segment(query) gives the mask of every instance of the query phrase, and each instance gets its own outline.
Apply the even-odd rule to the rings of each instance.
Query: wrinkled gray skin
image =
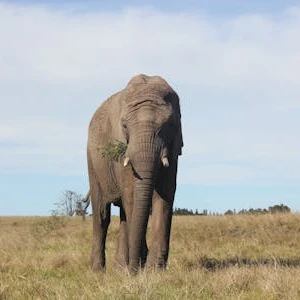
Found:
[[[93,215],[93,226],[92,269],[96,271],[105,269],[105,244],[107,232],[110,221],[110,207],[112,203],[120,207],[120,229],[117,250],[115,258],[117,265],[124,267],[128,266],[131,273],[136,273],[140,267],[159,268],[164,268],[167,264],[174,195],[176,188],[177,162],[183,145],[182,138],[179,98],[165,80],[158,76],[139,75],[132,78],[125,89],[113,95],[98,108],[90,122],[87,151],[88,167]],[[98,150],[115,141],[121,141],[128,144],[126,153],[120,162],[115,162],[101,156]],[[152,206],[152,220],[153,238],[149,253],[146,242],[146,234],[149,212]]]

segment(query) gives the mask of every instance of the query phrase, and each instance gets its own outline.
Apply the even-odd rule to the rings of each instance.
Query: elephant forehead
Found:
[[[125,106],[129,111],[141,107],[145,105],[154,107],[156,109],[168,109],[169,105],[172,100],[174,92],[170,87],[166,88],[165,86],[149,85],[144,84],[142,88],[136,89],[126,90],[124,100]]]
[[[150,100],[145,100],[143,101],[142,101],[137,104],[129,106],[126,110],[124,117],[124,119],[129,120],[130,120],[134,119],[135,121],[142,122],[148,122],[160,124],[165,122],[169,120],[171,118],[172,114],[172,107],[170,104],[166,103],[157,103]]]
[[[142,121],[156,121],[157,123],[161,123],[168,120],[174,112],[176,99],[176,94],[169,85],[161,84],[152,84],[146,83],[141,85],[140,83],[139,88],[131,89],[126,89],[124,94],[123,103],[124,103],[122,115],[123,119],[126,120],[137,118]]]
[[[171,111],[172,107],[168,105],[150,105],[144,104],[136,111],[137,113],[136,119],[141,122],[146,121],[144,122],[149,121],[155,123],[162,123],[168,120],[171,116]]]

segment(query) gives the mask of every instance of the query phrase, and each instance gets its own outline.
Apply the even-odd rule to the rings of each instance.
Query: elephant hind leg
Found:
[[[145,267],[148,253],[148,249],[146,240],[146,236],[143,241],[141,255],[140,262],[141,268],[144,268]]]

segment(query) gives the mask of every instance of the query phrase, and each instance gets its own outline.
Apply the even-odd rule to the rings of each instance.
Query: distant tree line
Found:
[[[247,210],[248,209],[243,209],[237,212],[234,210],[227,210],[225,213],[225,215],[242,214],[267,214],[286,213],[290,213],[291,211],[291,209],[287,206],[283,204],[278,205],[271,206],[267,209],[265,208],[263,209],[259,208],[255,209],[251,208]]]
[[[271,206],[267,209],[265,208],[263,209],[259,208],[255,209],[251,208],[247,210],[248,209],[243,209],[237,212],[236,210],[227,210],[224,214],[224,215],[245,214],[265,214],[286,213],[290,213],[291,209],[287,206],[283,204]],[[176,206],[173,212],[174,215],[186,215],[184,216],[193,215],[198,215],[202,216],[213,215],[221,215],[223,214],[217,213],[212,213],[205,209],[201,212],[198,211],[198,209],[194,210],[185,208],[178,208]]]

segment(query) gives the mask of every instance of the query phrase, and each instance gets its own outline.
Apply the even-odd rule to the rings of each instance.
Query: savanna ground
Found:
[[[136,276],[130,276],[124,271],[116,270],[112,264],[118,231],[118,218],[114,216],[108,234],[107,249],[107,270],[105,274],[95,274],[91,272],[89,262],[92,232],[91,216],[84,223],[80,217],[0,217],[0,299],[300,299],[300,214],[279,214],[275,215],[191,216],[176,216],[173,223],[169,264],[166,271],[141,272]]]

